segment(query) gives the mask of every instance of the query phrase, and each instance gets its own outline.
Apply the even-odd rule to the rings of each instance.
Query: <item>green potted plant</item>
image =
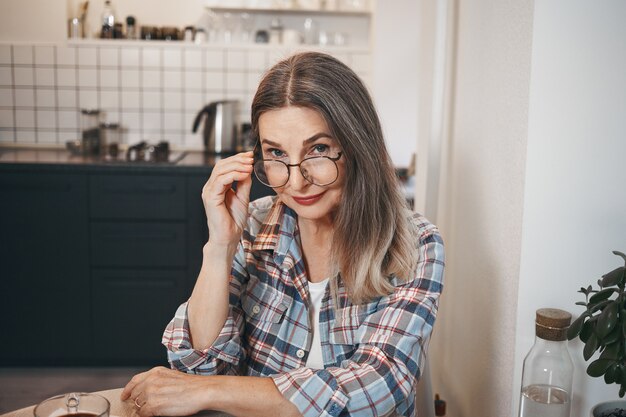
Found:
[[[616,384],[620,386],[619,397],[623,398],[626,392],[626,254],[613,250],[614,254],[621,257],[625,264],[605,274],[597,282],[599,289],[595,290],[591,285],[578,291],[585,295],[585,301],[575,303],[587,309],[571,324],[567,335],[569,340],[579,337],[584,344],[583,354],[584,360],[589,361],[596,352],[600,352],[599,356],[589,363],[586,372],[590,377],[603,377],[606,384]],[[626,417],[626,400],[601,403],[595,406],[591,412],[591,417]]]

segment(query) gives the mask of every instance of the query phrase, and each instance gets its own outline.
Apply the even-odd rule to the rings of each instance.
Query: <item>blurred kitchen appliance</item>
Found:
[[[192,132],[196,132],[204,116],[206,116],[203,132],[203,139],[205,152],[213,154],[222,154],[235,153],[237,150],[237,126],[236,119],[239,102],[235,100],[224,100],[210,103],[201,110],[197,115],[194,121]]]

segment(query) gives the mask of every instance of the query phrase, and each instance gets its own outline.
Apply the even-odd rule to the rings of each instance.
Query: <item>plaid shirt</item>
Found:
[[[406,283],[392,276],[395,292],[362,305],[355,305],[350,302],[340,278],[338,284],[338,305],[336,309],[328,286],[321,305],[319,321],[322,350],[325,366],[323,370],[305,368],[312,338],[308,310],[309,300],[307,275],[302,255],[296,213],[271,196],[251,202],[249,219],[232,266],[230,285],[230,305],[228,317],[213,345],[202,351],[191,348],[186,303],[181,305],[163,334],[163,344],[167,347],[169,360],[173,368],[190,373],[206,375],[216,374],[270,376],[281,393],[298,408],[304,417],[323,416],[381,416],[395,413],[402,416],[415,416],[415,388],[432,330],[442,286],[444,262],[443,244],[437,228],[416,213],[412,218],[419,254],[415,278]]]

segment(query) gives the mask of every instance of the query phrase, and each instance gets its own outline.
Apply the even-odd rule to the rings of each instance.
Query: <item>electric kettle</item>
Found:
[[[212,154],[222,154],[235,153],[237,150],[237,124],[236,119],[239,101],[233,100],[224,100],[209,103],[198,113],[194,121],[192,132],[196,132],[205,114],[206,118],[204,125],[203,136],[205,151]]]

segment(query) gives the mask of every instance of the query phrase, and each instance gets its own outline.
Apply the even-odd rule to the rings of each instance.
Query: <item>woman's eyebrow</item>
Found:
[[[324,132],[320,132],[307,139],[303,140],[303,145],[306,145],[319,139],[319,138],[326,137],[332,140],[332,136],[329,134]],[[262,138],[261,142],[270,146],[279,147],[283,146],[282,145],[278,143],[268,139]]]

